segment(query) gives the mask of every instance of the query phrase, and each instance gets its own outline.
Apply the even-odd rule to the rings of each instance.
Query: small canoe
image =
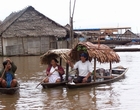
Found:
[[[19,90],[19,85],[20,87],[19,82],[16,87],[8,88],[4,88],[0,87],[0,93],[5,94],[13,94],[18,92]]]
[[[113,70],[112,68],[112,74],[113,78],[104,78],[104,80],[98,79],[95,81],[93,81],[89,83],[68,83],[65,85],[69,88],[78,88],[90,86],[95,86],[101,84],[105,84],[114,82],[122,78],[124,78],[125,73],[127,72],[128,68],[124,68],[123,70],[121,69],[122,70],[118,69],[119,70],[115,69]]]
[[[44,89],[48,88],[52,88],[60,86],[65,86],[67,82],[68,81],[62,81],[64,82],[52,83],[43,83],[41,84]]]

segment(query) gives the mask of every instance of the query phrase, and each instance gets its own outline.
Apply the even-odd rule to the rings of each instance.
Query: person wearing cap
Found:
[[[0,72],[0,86],[4,87],[5,88],[15,87],[17,84],[17,80],[15,78],[15,71],[17,70],[17,66],[12,62],[14,61],[12,61],[8,58],[7,57],[6,61],[3,62],[3,68]]]
[[[69,60],[68,63],[71,67],[71,68],[76,69],[78,69],[79,74],[76,80],[73,81],[76,83],[86,83],[91,82],[91,73],[93,72],[93,68],[91,63],[88,59],[88,54],[86,53],[82,53],[80,56],[80,60],[73,65]]]

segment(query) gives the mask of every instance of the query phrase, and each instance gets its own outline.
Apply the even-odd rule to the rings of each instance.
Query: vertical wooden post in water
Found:
[[[94,83],[96,80],[96,58],[94,58],[94,73],[93,77],[94,79]]]
[[[60,56],[60,66],[62,66],[62,58]]]
[[[110,62],[110,76],[112,76],[112,62]]]
[[[69,67],[68,63],[66,63],[66,81],[68,81],[68,79]]]

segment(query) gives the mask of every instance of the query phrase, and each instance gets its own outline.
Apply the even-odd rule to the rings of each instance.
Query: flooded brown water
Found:
[[[140,86],[139,88],[140,80],[140,52],[118,52],[121,58],[121,62],[119,63],[114,63],[113,66],[117,66],[122,65],[125,67],[129,67],[129,69],[127,73],[126,74],[125,78],[113,83],[109,84],[103,84],[99,86],[74,89],[68,89],[65,87],[61,87],[49,89],[44,89],[40,86],[39,85],[37,89],[36,86],[45,76],[45,72],[46,66],[44,66],[40,65],[40,63],[39,56],[19,57],[10,57],[15,63],[17,65],[18,69],[16,72],[16,76],[20,84],[20,89],[19,93],[13,95],[9,95],[1,94],[0,92],[0,109],[3,110],[140,110]],[[102,65],[98,64],[97,67],[103,67],[105,68],[109,67],[109,64],[104,64]],[[0,61],[2,62],[5,58],[0,57]],[[3,66],[1,65],[0,65],[1,68]]]

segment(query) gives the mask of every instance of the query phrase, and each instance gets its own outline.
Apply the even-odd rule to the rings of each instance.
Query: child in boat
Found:
[[[68,63],[71,67],[71,68],[76,69],[78,69],[79,74],[76,80],[73,81],[76,83],[86,83],[91,82],[91,73],[93,72],[93,68],[91,63],[88,59],[88,54],[86,53],[82,53],[80,56],[80,60],[73,65],[69,60]]]
[[[15,78],[15,71],[17,70],[17,66],[8,58],[7,60],[3,62],[3,67],[4,67],[0,72],[0,86],[4,87],[5,88],[15,87],[17,84],[17,80]]]
[[[65,73],[63,68],[59,65],[56,63],[58,63],[57,59],[53,58],[51,61],[51,65],[49,65],[46,71],[47,76],[49,76],[44,80],[45,84],[47,82],[52,83],[61,82],[63,80],[62,75]]]

